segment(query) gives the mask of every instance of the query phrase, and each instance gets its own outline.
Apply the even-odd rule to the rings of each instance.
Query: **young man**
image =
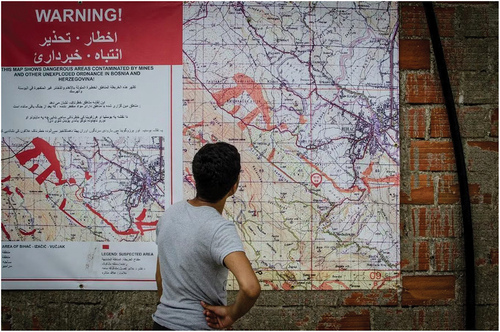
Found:
[[[222,215],[226,200],[236,192],[239,182],[239,176],[241,169],[239,153],[235,147],[226,143],[220,142],[203,146],[194,156],[192,170],[196,186],[196,197],[186,201],[182,201],[171,206],[161,218],[157,226],[158,261],[156,277],[160,302],[153,316],[154,329],[189,330],[220,329],[229,327],[238,319],[248,312],[260,294],[260,285],[246,255],[234,224],[226,219]],[[228,269],[235,275],[239,288],[235,302],[228,306],[226,288]]]

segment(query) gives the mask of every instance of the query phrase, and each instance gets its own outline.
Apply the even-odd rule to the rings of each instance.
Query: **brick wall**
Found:
[[[401,195],[401,257],[402,279],[401,289],[381,291],[354,291],[264,292],[251,312],[235,325],[235,329],[270,330],[350,330],[460,330],[465,328],[465,294],[463,234],[458,181],[446,112],[422,3],[402,2],[400,6],[400,73]],[[465,153],[472,205],[475,253],[477,329],[498,331],[498,2],[451,2],[434,4],[456,105]],[[156,299],[154,292],[82,291],[2,291],[2,329],[86,329],[150,329]]]
[[[465,272],[463,233],[458,180],[447,114],[423,8],[419,3],[400,3],[401,23],[400,40],[401,102],[402,186],[401,192],[402,272],[401,316],[408,310],[412,310],[415,325],[406,328],[428,329],[464,329]],[[465,154],[472,208],[476,270],[476,326],[480,329],[498,329],[498,64],[498,3],[438,3],[434,5],[455,101]],[[432,313],[437,310],[443,316],[440,324]]]

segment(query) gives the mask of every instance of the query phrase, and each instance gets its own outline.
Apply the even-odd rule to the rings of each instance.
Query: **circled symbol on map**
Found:
[[[323,178],[321,174],[317,173],[314,173],[310,175],[311,182],[316,188],[322,183]]]

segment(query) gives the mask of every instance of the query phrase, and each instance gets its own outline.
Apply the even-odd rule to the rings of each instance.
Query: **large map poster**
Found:
[[[400,282],[399,201],[399,122],[398,5],[389,2],[2,2],[2,140],[1,144],[2,250],[2,289],[156,289],[154,278],[156,259],[155,228],[161,213],[172,203],[195,195],[190,163],[197,150],[208,142],[224,141],[234,144],[241,152],[243,169],[238,192],[227,202],[224,215],[235,222],[249,258],[264,290],[328,290],[396,288]],[[230,278],[227,289],[238,287]]]
[[[173,175],[180,174],[182,166],[182,143],[180,139],[182,130],[182,52],[182,2],[2,2],[2,139],[1,143],[2,245],[2,289],[155,289],[156,252],[155,233],[157,223],[166,206],[182,197],[182,178]]]
[[[225,214],[237,224],[248,255],[264,289],[303,290],[364,289],[395,288],[399,282],[399,130],[398,5],[392,2],[242,2],[222,3],[186,2],[184,6],[183,49],[184,83],[184,196],[194,195],[194,185],[189,169],[194,154],[204,143],[222,140],[236,145],[242,156],[243,169],[239,191],[227,205]]]

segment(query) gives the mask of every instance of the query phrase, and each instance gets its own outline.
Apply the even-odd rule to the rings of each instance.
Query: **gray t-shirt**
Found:
[[[228,271],[223,262],[225,257],[232,252],[244,251],[242,243],[238,235],[235,225],[220,215],[215,208],[206,206],[194,207],[186,201],[181,201],[171,206],[160,219],[157,226],[157,240],[163,291],[161,299],[153,318],[156,323],[173,330],[211,330],[207,324],[200,301],[215,305],[227,305],[226,287]]]

